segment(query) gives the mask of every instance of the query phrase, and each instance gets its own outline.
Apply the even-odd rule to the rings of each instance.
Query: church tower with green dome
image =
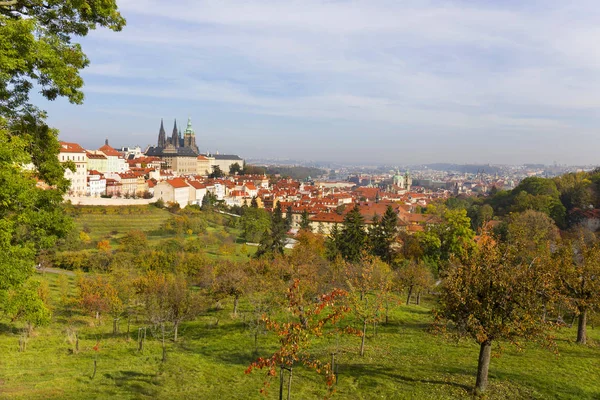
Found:
[[[198,154],[199,152],[198,148],[196,144],[196,141],[194,129],[192,127],[191,119],[189,116],[187,126],[184,132],[183,143],[184,141],[184,147],[189,148],[190,148],[195,151],[194,152]]]

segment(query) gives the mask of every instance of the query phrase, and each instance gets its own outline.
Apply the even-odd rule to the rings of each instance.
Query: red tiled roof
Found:
[[[69,153],[86,153],[86,150],[78,144],[77,143],[65,142],[61,141],[60,144],[61,145],[60,152]]]
[[[343,223],[344,219],[344,216],[336,213],[328,213],[322,212],[310,217],[311,222],[312,221],[319,222],[342,223]]]
[[[98,150],[103,152],[105,155],[110,156],[116,156],[118,157],[122,155],[116,150],[110,146],[105,144],[101,147]]]
[[[197,181],[193,180],[189,181],[187,181],[187,183],[196,189],[203,189],[207,187],[203,184]]]
[[[166,181],[173,187],[176,188],[183,188],[188,187],[188,186],[184,179],[180,178],[173,178]]]

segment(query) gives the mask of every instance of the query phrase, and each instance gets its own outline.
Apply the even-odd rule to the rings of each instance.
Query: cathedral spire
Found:
[[[174,125],[174,127],[172,132],[172,136],[176,136],[178,132],[177,123],[175,118]]]
[[[163,119],[161,117],[161,123],[158,137],[158,141],[157,145],[159,148],[163,148],[166,147],[166,133],[164,129]]]

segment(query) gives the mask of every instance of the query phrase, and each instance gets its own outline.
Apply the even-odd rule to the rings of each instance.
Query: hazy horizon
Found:
[[[507,2],[427,1],[262,1],[244,2],[125,0],[118,3],[129,24],[120,32],[96,30],[80,41],[92,64],[84,70],[86,102],[79,107],[62,100],[51,102],[35,99],[40,107],[49,111],[49,123],[61,131],[60,138],[98,149],[107,137],[113,146],[155,145],[162,116],[169,135],[176,117],[181,128],[191,116],[201,152],[234,153],[246,158],[283,158],[356,163],[409,164],[438,162],[516,164],[598,164],[600,87],[600,57],[595,49],[600,9],[591,1],[564,2],[552,1]]]

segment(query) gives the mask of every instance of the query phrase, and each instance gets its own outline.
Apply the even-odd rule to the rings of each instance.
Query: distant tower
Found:
[[[196,144],[195,133],[192,127],[191,118],[188,117],[188,121],[186,129],[184,133],[184,147],[189,148],[191,148],[195,153],[199,153],[198,148]]]
[[[175,142],[173,139],[174,138],[179,138],[177,126],[176,119],[175,119],[174,123],[174,127],[172,133],[172,138],[171,140],[175,147],[179,147]],[[179,142],[179,140],[176,141]]]
[[[179,148],[180,146],[179,136],[178,131],[176,128],[176,124],[175,126],[172,133],[171,139],[171,143],[175,148]]]
[[[412,177],[411,179],[408,169],[405,174],[405,182],[406,190],[409,191],[410,191],[412,184]]]
[[[166,147],[167,144],[166,135],[164,128],[163,121],[161,117],[161,123],[158,138],[157,147],[162,148]]]
[[[401,189],[405,189],[405,180],[404,176],[401,175],[399,171],[396,171],[396,172],[393,178],[393,185],[395,185],[399,187]]]
[[[106,138],[105,141],[105,145],[108,146],[109,144],[108,138]]]

